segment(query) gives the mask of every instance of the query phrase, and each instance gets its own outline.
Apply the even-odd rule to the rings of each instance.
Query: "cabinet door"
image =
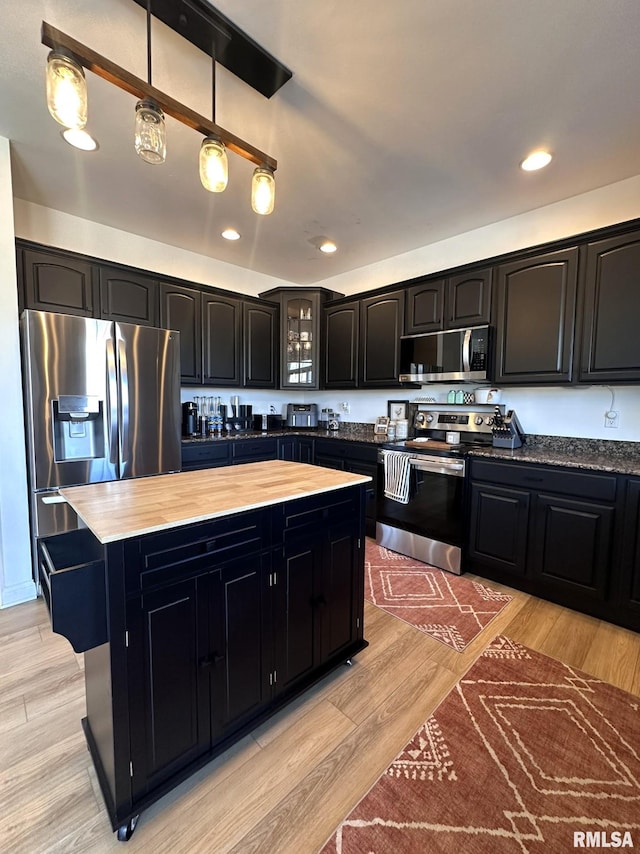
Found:
[[[309,464],[314,464],[314,439],[312,438],[299,437],[298,442],[298,462]]]
[[[591,601],[602,601],[605,597],[611,562],[612,529],[614,516],[614,507],[545,494],[539,494],[534,498],[531,559],[532,577],[541,583],[540,590],[543,595],[544,588],[569,594],[567,603],[573,602],[572,607],[580,608]]]
[[[317,293],[295,292],[283,295],[281,305],[281,388],[305,389],[319,389],[318,369],[319,365],[318,351],[319,343],[319,315],[320,299]]]
[[[211,624],[219,628],[211,633],[214,639],[210,653],[217,678],[212,679],[212,700],[214,732],[226,734],[239,727],[260,710],[271,698],[273,675],[272,669],[273,661],[269,639],[270,628],[265,604],[269,595],[269,574],[268,558],[262,555],[253,555],[232,561],[221,568],[220,582],[212,586],[211,603]]]
[[[638,330],[640,326],[640,231],[594,243],[588,245],[584,296],[583,331],[579,381],[594,383],[609,383],[640,380],[640,348],[638,344]]]
[[[406,319],[405,334],[417,334],[442,330],[444,319],[445,285],[445,279],[428,281],[409,287],[406,293]]]
[[[208,385],[240,387],[242,381],[241,357],[242,313],[242,302],[238,299],[202,292],[203,329],[203,384]]]
[[[94,281],[92,265],[88,262],[58,254],[24,248],[22,255],[22,276],[25,308],[91,317],[97,304],[95,293],[97,286]]]
[[[99,271],[100,295],[100,315],[102,319],[127,322],[139,325],[158,326],[159,306],[159,291],[157,281],[134,273],[120,271],[106,267],[101,267]]]
[[[404,291],[397,291],[361,300],[360,329],[360,386],[365,387],[389,387],[397,384],[400,371],[400,338],[403,333],[404,323]]]
[[[251,303],[245,302],[243,315],[244,337],[244,383],[245,387],[270,388],[275,388],[277,384],[277,350],[278,306],[266,304],[262,306]]]
[[[174,584],[131,600],[127,607],[129,688],[130,698],[131,753],[133,770],[132,789],[134,800],[151,790],[207,750],[210,744],[209,701],[209,676],[206,668],[201,666],[208,654],[206,594],[207,575]]]
[[[468,551],[469,563],[467,568],[471,571],[486,572],[496,571],[508,575],[524,576],[527,570],[527,548],[530,495],[528,491],[498,487],[480,482],[471,482],[471,495]]]
[[[471,327],[490,323],[492,268],[481,270],[453,276],[448,279],[446,284],[444,329]]]
[[[503,384],[534,383],[565,383],[571,381],[573,359],[572,354],[577,280],[578,248],[571,248],[500,266],[497,273],[497,333],[495,382]]]
[[[640,632],[640,479],[629,479],[627,489],[622,546],[621,589],[619,597],[620,605],[632,615],[634,629]]]
[[[321,537],[312,535],[291,537],[284,546],[282,560],[278,562],[276,570],[276,583],[273,589],[274,605],[276,687],[279,692],[288,690],[298,681],[310,675],[319,660],[320,652],[320,638],[315,616],[319,606],[319,584],[323,557]]]
[[[320,664],[338,655],[354,643],[358,635],[361,604],[358,588],[360,577],[358,573],[359,526],[352,520],[345,520],[342,524],[334,525],[328,530],[324,544],[321,579],[316,600],[316,606],[320,623]]]
[[[326,307],[324,315],[323,360],[324,388],[355,388],[358,384],[359,315],[359,301],[355,301],[335,306]]]
[[[181,374],[181,382],[193,384],[201,383],[202,379],[201,303],[201,291],[167,283],[160,283],[160,303],[161,327],[180,331]]]

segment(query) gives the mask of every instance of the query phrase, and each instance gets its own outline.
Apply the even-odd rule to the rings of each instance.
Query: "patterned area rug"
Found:
[[[640,699],[501,636],[497,637],[340,826],[322,850],[322,854],[454,854],[557,854],[574,850],[574,838],[579,848],[640,847]]]
[[[365,553],[365,596],[368,601],[458,651],[463,650],[496,615],[512,600],[511,596],[492,589],[480,583],[453,574],[389,550],[367,538]]]

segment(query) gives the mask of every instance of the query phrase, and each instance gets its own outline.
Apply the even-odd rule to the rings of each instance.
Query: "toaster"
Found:
[[[287,427],[308,428],[316,428],[318,425],[318,409],[317,404],[310,403],[308,404],[289,403],[287,406],[286,423]]]

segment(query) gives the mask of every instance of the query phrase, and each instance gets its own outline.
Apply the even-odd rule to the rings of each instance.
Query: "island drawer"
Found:
[[[223,517],[218,519],[145,536],[126,545],[126,587],[128,593],[146,589],[176,577],[183,577],[210,569],[227,561],[249,555],[269,547],[271,528],[269,511],[261,509]]]
[[[339,522],[345,522],[351,519],[358,520],[360,511],[361,493],[361,487],[351,487],[284,503],[274,509],[277,515],[278,522],[277,526],[282,533],[283,542],[287,542],[291,536],[297,536],[307,531],[311,534],[316,532],[322,526]]]
[[[87,529],[80,529],[38,540],[38,572],[42,592],[49,614],[52,630],[68,639],[76,653],[83,652],[108,642],[105,575],[103,547]]]
[[[502,485],[533,489],[538,492],[552,492],[584,498],[614,502],[616,497],[617,479],[616,475],[586,472],[532,464],[501,463],[485,460],[471,459],[471,476],[474,481],[483,481]]]

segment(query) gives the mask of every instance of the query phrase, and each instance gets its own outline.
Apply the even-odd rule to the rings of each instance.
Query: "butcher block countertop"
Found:
[[[265,461],[234,466],[61,488],[60,492],[99,541],[103,544],[249,510],[277,503],[370,482],[370,477],[311,465],[287,461]]]

